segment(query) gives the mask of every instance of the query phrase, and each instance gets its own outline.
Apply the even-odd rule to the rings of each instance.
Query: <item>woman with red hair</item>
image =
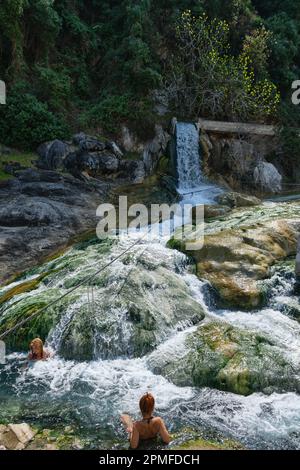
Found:
[[[43,342],[40,338],[36,338],[30,342],[30,351],[28,357],[29,360],[34,361],[45,360],[49,358],[50,357],[50,353],[44,348]]]
[[[121,420],[126,429],[129,434],[131,448],[135,449],[138,447],[141,440],[155,439],[159,435],[165,444],[169,444],[171,439],[164,422],[162,418],[153,416],[153,413],[155,405],[155,400],[152,394],[146,393],[141,398],[139,404],[142,417],[140,421],[133,422],[130,416],[124,414],[121,416]]]

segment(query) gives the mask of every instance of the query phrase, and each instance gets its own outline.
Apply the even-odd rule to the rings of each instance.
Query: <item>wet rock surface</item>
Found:
[[[35,431],[26,423],[16,424],[0,425],[0,446],[2,446],[3,450],[24,450],[28,444],[32,441],[35,435]]]
[[[248,195],[235,192],[227,192],[225,193],[220,195],[216,197],[216,202],[217,202],[222,205],[231,207],[231,208],[256,206],[260,204],[261,204],[261,200],[256,197]]]
[[[142,252],[140,248],[135,251],[93,279],[93,301],[91,301],[91,288],[87,282],[79,289],[52,308],[48,308],[46,312],[24,325],[21,334],[17,333],[7,340],[7,346],[16,350],[26,349],[32,335],[41,336],[44,341],[48,337],[55,350],[65,359],[90,360],[98,358],[105,359],[113,359],[117,357],[140,357],[153,350],[173,331],[201,322],[204,317],[204,311],[192,296],[186,284],[175,271],[180,269],[181,255],[170,252],[170,259],[154,259],[148,251]],[[101,264],[110,259],[111,250],[116,256],[122,248],[116,240],[103,243],[95,239],[94,243],[77,245],[61,259],[45,264],[41,270],[45,273],[41,278],[40,269],[31,273],[40,276],[36,283],[32,283],[30,296],[28,293],[28,283],[20,283],[17,290],[12,292],[19,301],[15,304],[8,291],[1,300],[6,302],[5,314],[0,319],[0,332],[4,331],[25,316],[47,304],[81,282],[87,276],[96,270],[98,260]],[[157,253],[163,255],[162,247],[157,246]],[[70,314],[64,319],[66,310]]]
[[[259,391],[270,393],[276,391],[299,390],[300,384],[292,364],[283,357],[280,350],[266,337],[234,327],[223,322],[214,321],[199,327],[196,332],[189,334],[185,341],[185,348],[180,355],[174,358],[171,353],[163,355],[154,353],[150,356],[148,362],[153,371],[164,376],[179,386],[196,386],[200,387],[207,386],[243,395],[247,395]]]
[[[247,189],[254,190],[263,193],[276,193],[281,191],[282,187],[282,176],[274,164],[267,162],[267,156],[271,154],[276,150],[276,146],[273,141],[265,142],[263,138],[258,139],[254,139],[227,137],[226,138],[211,134],[201,133],[201,145],[204,158],[204,166],[206,170],[206,174],[221,183],[222,182],[239,191]]]
[[[98,178],[114,179],[119,178],[136,183],[142,182],[145,176],[145,169],[143,160],[136,161],[126,160],[122,151],[118,145],[112,141],[102,141],[95,137],[87,135],[82,132],[73,136],[72,142],[65,142],[57,140],[41,144],[37,150],[39,158],[36,164],[39,169],[48,170],[63,170],[68,172],[78,179],[87,176]]]
[[[221,217],[225,215],[229,212],[231,211],[231,209],[228,205],[224,205],[220,204],[212,205],[205,204],[203,209],[204,213],[204,219],[211,219]],[[198,212],[198,210],[202,211],[202,206],[195,206],[192,210],[192,222],[196,224],[197,217],[199,217],[202,213],[203,212]]]
[[[107,196],[109,187],[105,182],[97,181],[92,185],[70,176],[51,171],[27,169],[18,173],[18,178],[8,181],[1,185],[0,191],[0,279],[3,281],[9,278],[12,274],[23,271],[25,267],[28,268],[57,249],[61,248],[67,244],[72,237],[77,236],[81,233],[95,227],[97,223],[96,208]]]
[[[0,424],[0,450],[8,450],[13,451],[17,450],[34,451],[80,450],[84,449],[85,442],[77,436],[72,426],[67,426],[63,429],[36,429],[26,423],[20,424],[7,424],[9,425]]]
[[[169,241],[169,246],[182,250],[194,258],[196,263],[198,276],[209,281],[218,292],[226,305],[249,309],[259,307],[264,299],[264,294],[258,282],[270,276],[270,267],[277,262],[291,256],[295,256],[297,248],[297,243],[300,227],[299,203],[278,206],[260,207],[244,212],[240,210],[230,213],[219,221],[209,223],[206,228],[203,248],[194,250],[186,251],[185,244],[175,240]],[[279,214],[283,215],[287,218],[281,218]]]

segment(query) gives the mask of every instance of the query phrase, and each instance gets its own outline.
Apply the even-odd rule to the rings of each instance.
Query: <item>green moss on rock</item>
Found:
[[[157,357],[151,358],[150,364],[154,371],[165,376],[176,384],[182,386],[196,386],[201,387],[206,386],[243,395],[248,395],[254,392],[265,391],[299,390],[299,385],[293,367],[282,355],[279,349],[265,337],[256,333],[237,328],[223,322],[211,322],[197,328],[196,332],[189,335],[186,340],[186,350],[181,357],[177,358],[168,357],[162,358]]]
[[[65,299],[47,309],[41,313],[35,316],[8,336],[7,335],[6,342],[8,348],[21,351],[27,350],[30,342],[34,337],[39,337],[44,341],[47,337],[50,331],[57,323],[62,315],[75,298],[74,294],[69,299]],[[61,292],[57,289],[50,289],[32,296],[26,296],[10,304],[0,318],[0,335],[14,327],[20,322],[34,314],[45,307],[54,300],[59,298]]]
[[[225,306],[232,306],[245,309],[251,309],[261,307],[266,296],[260,281],[270,277],[270,268],[277,262],[283,260],[296,253],[298,232],[296,225],[286,220],[273,220],[268,222],[258,223],[248,226],[241,225],[234,228],[229,228],[204,235],[204,246],[200,249],[194,244],[199,242],[191,235],[189,242],[189,251],[187,251],[186,240],[182,241],[172,238],[168,243],[168,247],[176,249],[193,257],[197,267],[197,275],[209,281],[218,292]]]

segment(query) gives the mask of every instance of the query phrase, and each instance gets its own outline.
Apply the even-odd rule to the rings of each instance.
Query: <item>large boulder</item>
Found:
[[[73,144],[78,147],[81,151],[86,152],[100,152],[106,150],[110,151],[114,155],[119,158],[122,158],[124,155],[120,148],[115,142],[111,141],[101,141],[95,137],[89,136],[82,132],[74,135],[72,139]]]
[[[217,135],[209,135],[201,132],[200,142],[203,156],[203,165],[205,174],[218,182],[229,186],[238,190],[253,189],[268,193],[275,193],[281,190],[281,176],[275,166],[267,162],[267,156],[274,152],[274,138],[267,142],[262,136],[256,139],[250,138],[239,139],[232,137],[221,137]]]
[[[268,278],[270,274],[270,267],[276,262],[296,254],[297,240],[300,227],[300,220],[293,222],[283,219],[256,223],[250,226],[245,225],[240,227],[225,229],[218,232],[205,235],[203,248],[192,250],[187,252],[185,242],[173,239],[169,242],[169,246],[177,248],[192,256],[196,262],[198,276],[207,280],[215,287],[226,305],[244,308],[256,308],[262,304],[264,297],[264,293],[259,281]],[[191,246],[188,248],[193,248],[193,240],[189,240]]]
[[[84,152],[100,152],[106,149],[106,145],[105,142],[102,142],[95,138],[86,136],[86,138],[81,140],[79,144],[80,149]]]
[[[27,169],[18,173],[17,178],[9,180],[0,186],[0,278],[2,282],[14,274],[22,272],[59,249],[65,247],[73,238],[81,233],[95,228],[98,222],[96,215],[96,210],[99,204],[107,199],[109,184],[101,181],[94,181],[92,185],[72,176],[52,171]]]
[[[100,152],[98,153],[84,153],[80,154],[77,160],[80,170],[86,172],[92,176],[103,175],[109,174],[117,172],[119,165],[119,159],[114,155],[110,153],[106,152]]]
[[[221,205],[215,204],[216,205],[211,204],[213,205],[204,205],[204,220],[221,217],[227,214],[227,213],[231,211],[231,208],[227,205]],[[192,222],[195,223],[196,221],[198,209],[199,206],[196,206],[192,208]]]
[[[229,206],[230,208],[255,206],[261,204],[261,200],[256,197],[236,192],[227,192],[222,194],[221,194],[216,197],[216,202],[221,205],[225,206]]]
[[[148,359],[148,363],[151,369],[156,373],[164,376],[178,386],[184,386],[211,387],[243,395],[248,395],[255,392],[278,392],[290,390],[300,391],[300,384],[293,367],[283,356],[280,349],[267,338],[257,333],[234,327],[224,322],[213,321],[198,327],[196,331],[186,336],[184,347],[173,350],[167,348],[153,352]]]
[[[145,166],[143,160],[130,160],[125,159],[122,151],[115,141],[101,141],[97,138],[81,132],[74,135],[71,143],[67,143],[57,140],[41,144],[38,149],[39,159],[36,164],[39,169],[48,170],[64,170],[68,172],[76,178],[83,180],[87,180],[91,177],[98,179],[126,179],[131,182],[135,183],[139,183],[143,182],[145,175]]]
[[[66,170],[76,177],[82,177],[83,173],[93,177],[98,177],[112,175],[116,175],[119,169],[120,163],[119,158],[112,154],[107,151],[90,153],[81,151],[77,151],[69,154],[64,162],[64,166]]]
[[[0,425],[0,446],[2,446],[8,450],[23,450],[29,443],[34,437],[36,433],[32,429],[27,423],[23,423],[21,424],[9,424],[8,426]]]
[[[109,141],[111,142],[106,142],[106,149],[110,151],[117,157],[120,159],[124,157],[124,155],[122,151],[118,145],[113,141]]]
[[[167,147],[171,137],[170,134],[165,131],[160,125],[155,125],[155,134],[154,138],[145,145],[143,153],[143,159],[146,171],[149,174],[156,170],[158,164],[161,157],[166,154]]]
[[[89,360],[97,358],[138,357],[152,351],[174,331],[200,323],[204,317],[203,308],[194,298],[188,286],[176,271],[184,260],[181,254],[167,250],[158,244],[154,251],[137,247],[102,273],[93,278],[93,296],[91,292],[91,281],[86,280],[87,276],[97,271],[99,264],[105,264],[119,253],[123,246],[110,239],[101,242],[97,239],[76,246],[63,256],[42,267],[45,276],[28,292],[28,282],[19,285],[17,290],[5,293],[4,299],[6,311],[5,316],[0,317],[0,333],[55,299],[81,282],[82,286],[57,304],[49,307],[45,312],[27,322],[23,328],[8,338],[7,347],[16,350],[27,349],[30,338],[38,336],[54,345],[56,352],[66,359]],[[15,294],[12,300],[11,294]]]
[[[39,146],[37,150],[38,156],[39,154],[39,159],[36,164],[38,168],[46,170],[55,170],[63,168],[63,162],[66,157],[70,152],[70,147],[66,143],[59,140],[55,140],[50,142],[44,143]]]
[[[119,177],[131,180],[133,184],[139,184],[143,182],[145,177],[145,167],[143,161],[129,160],[121,160],[119,168],[120,172]]]
[[[79,147],[81,151],[88,152],[95,152],[105,150],[106,146],[105,142],[101,141],[99,141],[96,137],[90,136],[84,133],[84,132],[80,132],[72,136],[72,141],[75,146]]]
[[[155,263],[148,261],[147,255],[143,255],[136,266],[132,268],[130,259],[124,259],[123,272],[115,269],[107,272],[107,279],[114,283],[106,286],[105,290],[94,287],[94,314],[89,313],[88,305],[83,303],[77,308],[64,333],[59,352],[64,358],[82,360],[91,359],[95,357],[108,358],[114,358],[122,356],[131,357],[140,357],[154,350],[172,331],[184,324],[198,324],[204,317],[204,313],[200,304],[194,300],[185,283],[179,276],[164,267],[164,262],[159,260]],[[125,274],[130,271],[130,275]]]
[[[16,227],[37,226],[54,224],[58,224],[62,219],[64,215],[49,201],[45,200],[32,200],[23,196],[19,199],[17,204],[13,201],[9,201],[7,205],[4,206],[0,206],[0,225],[3,227]],[[44,184],[41,189],[45,189]],[[33,187],[34,192],[37,189]]]
[[[257,187],[264,192],[271,193],[277,193],[281,191],[282,187],[282,177],[281,175],[273,164],[264,161],[260,161],[255,168],[253,173],[254,181]]]
[[[209,177],[223,180],[233,188],[249,187],[254,186],[253,173],[255,167],[257,163],[261,158],[255,146],[245,140],[233,138],[221,138],[217,136],[209,135],[201,132],[200,144],[202,149],[204,169]]]

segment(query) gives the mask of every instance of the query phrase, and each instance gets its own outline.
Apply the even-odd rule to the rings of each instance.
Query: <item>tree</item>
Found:
[[[21,21],[24,10],[28,5],[28,0],[2,0],[0,7],[0,45],[5,44],[9,47],[9,52],[8,57],[6,57],[6,62],[8,66],[13,72],[15,75],[21,72],[22,65],[24,67],[23,48],[23,34]]]
[[[190,11],[184,11],[176,27],[177,47],[178,53],[170,58],[169,79],[166,85],[167,92],[173,105],[181,115],[192,117],[202,115],[213,118],[240,120],[262,120],[274,117],[280,97],[274,84],[267,77],[261,78],[255,71],[255,64],[252,58],[256,44],[255,39],[258,33],[251,37],[246,37],[241,54],[236,57],[230,53],[229,34],[229,26],[226,21],[215,19],[211,20],[204,14],[198,17],[193,16]],[[265,69],[268,54],[265,50],[256,66],[261,69]]]

